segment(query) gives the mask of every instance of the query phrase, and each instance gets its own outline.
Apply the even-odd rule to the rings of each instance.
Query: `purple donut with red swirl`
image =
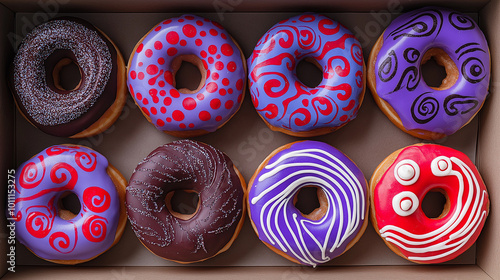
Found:
[[[126,215],[121,216],[123,200],[121,201],[114,182],[107,172],[108,162],[104,156],[93,150],[80,146],[59,145],[49,147],[22,164],[16,171],[14,209],[8,209],[7,214],[15,220],[16,239],[39,257],[52,262],[67,264],[74,264],[89,260],[99,255],[110,248],[114,243],[118,233],[122,231],[121,224],[125,225]],[[76,194],[82,207],[78,214],[71,214],[62,206],[61,198],[70,193]]]
[[[225,29],[218,23],[198,16],[190,15],[184,15],[166,20],[158,24],[142,39],[138,42],[129,60],[128,85],[131,94],[147,119],[158,129],[176,136],[187,137],[200,135],[215,131],[229,120],[238,110],[242,102],[246,85],[246,64],[240,48]],[[201,81],[197,89],[191,90],[185,88],[177,89],[175,75],[183,60],[196,65],[201,73]]]
[[[272,129],[296,136],[314,136],[329,133],[343,126],[356,117],[364,95],[365,86],[364,63],[362,49],[358,40],[348,29],[341,24],[323,15],[307,13],[281,21],[266,32],[258,42],[252,54],[248,60],[250,92],[254,106],[267,125]],[[302,59],[314,63],[322,72],[322,80],[316,88],[309,88],[299,81],[296,72],[296,66]]]

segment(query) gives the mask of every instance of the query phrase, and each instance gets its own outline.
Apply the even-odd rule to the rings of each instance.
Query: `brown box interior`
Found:
[[[21,34],[46,18],[69,14],[84,18],[95,24],[113,39],[127,59],[135,44],[153,25],[166,18],[184,13],[195,13],[220,22],[236,38],[247,58],[258,39],[277,21],[304,11],[319,11],[341,22],[351,29],[361,41],[366,61],[372,45],[384,28],[386,19],[396,17],[387,11],[405,11],[428,4],[440,4],[471,13],[479,22],[489,40],[493,71],[490,97],[478,118],[456,134],[438,142],[465,152],[470,158],[475,158],[489,190],[492,203],[491,212],[477,246],[472,248],[455,260],[442,266],[417,266],[400,258],[388,249],[370,226],[357,245],[345,254],[319,270],[295,266],[268,250],[257,238],[248,221],[231,249],[211,260],[191,266],[180,266],[153,256],[142,246],[128,226],[120,243],[100,257],[79,267],[58,267],[37,258],[19,244],[16,251],[16,273],[6,274],[5,279],[24,279],[50,273],[54,278],[76,273],[86,279],[93,277],[98,279],[135,277],[158,278],[167,273],[176,278],[193,278],[202,276],[210,278],[260,277],[271,278],[306,277],[323,278],[337,277],[364,278],[429,278],[500,279],[500,271],[497,264],[500,246],[493,234],[500,225],[500,214],[495,213],[494,201],[499,195],[493,175],[498,165],[494,157],[500,153],[495,145],[496,105],[500,102],[494,93],[499,76],[495,74],[495,63],[500,57],[495,55],[500,40],[494,31],[499,20],[496,15],[500,12],[498,1],[461,1],[457,2],[437,1],[352,1],[345,3],[338,1],[308,1],[307,5],[298,2],[246,1],[213,1],[187,4],[183,1],[162,2],[158,1],[108,1],[102,4],[97,1],[53,1],[53,6],[44,6],[36,1],[0,1],[1,36],[6,39],[14,33]],[[15,110],[4,79],[0,79],[0,108],[3,120],[0,124],[2,135],[2,170],[13,168],[49,145],[68,143],[83,144],[100,151],[128,178],[139,161],[157,146],[177,139],[155,130],[142,116],[130,97],[122,115],[113,127],[102,134],[88,139],[72,140],[48,136],[28,124]],[[329,143],[343,151],[359,165],[368,180],[379,162],[394,150],[421,141],[402,132],[390,123],[375,105],[368,91],[357,119],[337,132],[312,139]],[[261,161],[273,150],[282,145],[299,139],[269,130],[257,115],[247,94],[241,109],[228,124],[216,132],[196,139],[213,145],[229,155],[248,181]],[[4,71],[12,58],[12,47],[7,39],[0,46],[0,77],[7,77]],[[2,235],[1,252],[7,252],[6,235]],[[2,270],[7,270],[6,262],[2,260]]]

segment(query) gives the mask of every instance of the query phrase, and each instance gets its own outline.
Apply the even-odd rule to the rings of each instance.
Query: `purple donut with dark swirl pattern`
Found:
[[[488,45],[484,35],[472,18],[450,9],[434,7],[427,7],[401,15],[390,24],[379,39],[370,56],[369,85],[376,100],[382,110],[395,124],[409,134],[424,139],[438,139],[454,133],[471,121],[482,106],[488,93],[490,74],[490,57]],[[430,86],[424,81],[422,65],[432,57],[446,69],[446,76],[439,87]]]

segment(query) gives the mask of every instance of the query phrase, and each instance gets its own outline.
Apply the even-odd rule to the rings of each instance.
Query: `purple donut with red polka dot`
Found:
[[[155,26],[142,40],[138,42],[129,62],[127,83],[131,94],[142,111],[160,131],[181,134],[196,131],[195,135],[199,135],[214,131],[230,119],[238,110],[242,102],[246,85],[246,66],[240,49],[228,33],[219,23],[195,15],[184,15],[179,17],[168,19]],[[175,70],[172,64],[177,57],[194,55],[202,61],[202,83],[196,92],[187,93],[175,88]]]

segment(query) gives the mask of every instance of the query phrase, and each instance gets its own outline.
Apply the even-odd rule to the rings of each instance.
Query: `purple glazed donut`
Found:
[[[366,229],[368,208],[367,183],[360,169],[344,154],[330,145],[315,141],[300,141],[282,146],[269,155],[254,174],[249,183],[248,204],[250,217],[255,230],[261,240],[274,251],[288,259],[297,263],[313,266],[326,262],[342,254],[356,243]],[[305,215],[295,207],[298,191],[304,187],[316,187],[320,206],[309,214]]]
[[[15,221],[16,237],[18,241],[39,257],[52,262],[64,264],[74,264],[84,262],[94,258],[103,253],[115,244],[120,238],[126,222],[126,216],[124,204],[126,181],[118,171],[110,165],[105,157],[93,150],[82,146],[72,146],[61,145],[49,147],[22,164],[16,172],[14,209],[8,209],[8,213]],[[76,194],[82,207],[78,214],[73,214],[64,208],[60,199],[70,193]]]
[[[129,61],[128,84],[130,92],[144,115],[157,129],[178,137],[188,137],[200,135],[215,131],[229,120],[238,110],[242,102],[246,85],[246,65],[242,52],[237,44],[219,23],[193,15],[184,15],[180,17],[168,19],[157,25],[137,43]],[[184,88],[176,89],[175,75],[183,60],[196,65],[201,73],[201,81],[197,89],[192,91]]]
[[[275,25],[264,34],[257,44],[252,54],[248,60],[249,70],[249,83],[253,104],[262,118],[271,129],[295,136],[310,137],[329,133],[343,126],[356,117],[364,96],[365,86],[364,64],[361,46],[355,36],[345,27],[339,23],[323,15],[308,13],[284,20]],[[322,80],[318,86],[310,89],[298,80],[296,72],[296,67],[300,60],[305,60],[317,65],[323,73]]]
[[[470,17],[449,9],[430,7],[416,10],[399,16],[388,26],[375,45],[370,56],[368,82],[373,95],[379,106],[394,124],[407,133],[423,139],[438,139],[454,133],[471,121],[482,106],[488,93],[490,74],[490,57],[487,42],[482,32]],[[430,58],[434,58],[438,64],[444,66],[447,75],[439,87],[429,86],[423,79],[421,65],[426,63]]]

